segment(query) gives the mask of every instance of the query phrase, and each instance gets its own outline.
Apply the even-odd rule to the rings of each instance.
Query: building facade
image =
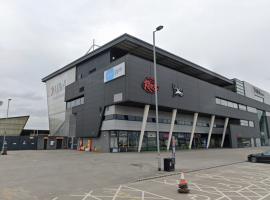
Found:
[[[176,149],[227,147],[235,148],[242,147],[252,147],[268,145],[270,141],[269,129],[270,123],[270,94],[246,82],[235,79],[229,79],[165,51],[159,48],[156,49],[159,122],[159,141],[157,139],[155,111],[155,83],[153,65],[153,46],[132,36],[125,34],[121,36],[42,79],[46,83],[48,104],[50,136],[65,136],[70,138],[71,147],[75,141],[80,140],[80,144],[85,146],[91,144],[91,149],[96,148],[103,152],[120,152],[156,150],[158,142],[163,150],[169,149],[172,136],[176,138]]]

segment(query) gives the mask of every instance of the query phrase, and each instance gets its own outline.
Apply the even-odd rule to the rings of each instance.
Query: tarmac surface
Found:
[[[210,149],[182,150],[176,151],[176,169],[172,172],[167,172],[163,171],[163,159],[172,156],[171,152],[161,151],[162,171],[157,171],[157,152],[125,153],[105,153],[83,152],[72,150],[46,150],[24,151],[9,151],[7,156],[0,156],[0,199],[23,200],[85,200],[98,199],[102,200],[135,199],[155,199],[196,199],[200,200],[209,199],[270,199],[269,189],[266,191],[265,187],[270,188],[270,164],[251,163],[247,162],[247,155],[251,153],[259,153],[269,149],[269,147],[258,147],[256,148],[228,149]],[[183,196],[177,192],[181,169],[184,169],[186,180],[192,193]],[[240,190],[236,194],[235,190]]]

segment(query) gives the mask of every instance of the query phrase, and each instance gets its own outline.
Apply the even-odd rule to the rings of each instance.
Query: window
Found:
[[[203,124],[201,123],[197,123],[196,126],[203,126]]]
[[[71,101],[71,108],[75,106],[75,101]]]
[[[249,126],[249,124],[247,120],[240,120],[240,125],[243,126]]]
[[[176,121],[178,125],[184,125],[184,121],[178,120]]]
[[[143,117],[138,117],[137,115],[135,119],[137,120],[135,121],[141,121],[142,123]]]
[[[153,118],[148,117],[147,120],[147,122],[153,122]]]
[[[236,109],[238,109],[238,104],[237,103],[233,103],[233,107]]]
[[[125,116],[123,115],[121,115],[117,114],[116,117],[116,119],[121,120],[125,120]]]
[[[167,124],[168,122],[168,120],[167,119],[163,119],[163,123]]]
[[[96,68],[95,68],[91,70],[90,69],[89,74],[90,74],[96,71]]]
[[[118,140],[117,142],[118,132],[116,131],[110,131],[110,148],[118,148]]]
[[[76,99],[75,102],[75,106],[81,105],[80,104],[80,99]]]
[[[78,80],[80,80],[82,78],[82,74],[79,74],[78,76]]]
[[[114,119],[114,115],[109,115],[105,116],[105,119],[103,120],[110,120]]]
[[[262,153],[265,155],[270,155],[270,151],[266,151]]]
[[[232,102],[228,101],[228,107],[229,107],[233,108],[234,106]]]
[[[81,87],[79,90],[79,92],[83,92],[84,91],[84,87]]]
[[[184,124],[187,125],[192,126],[193,122],[186,122],[185,120]]]
[[[135,121],[136,120],[135,116],[127,116],[127,119],[130,121]]]
[[[206,123],[201,124],[204,126],[202,127],[210,127],[210,125]]]
[[[78,105],[84,104],[84,97],[79,98],[68,102],[67,103],[67,109],[69,109],[75,106],[79,106]]]
[[[217,128],[224,128],[224,125],[217,124],[216,127]]]
[[[225,100],[221,99],[221,105],[226,106],[228,105],[228,102]]]
[[[217,98],[216,99],[216,104],[221,104],[221,99]]]
[[[239,109],[245,111],[247,110],[247,107],[244,105],[239,104]]]
[[[249,121],[249,127],[255,127],[255,126],[253,121]]]

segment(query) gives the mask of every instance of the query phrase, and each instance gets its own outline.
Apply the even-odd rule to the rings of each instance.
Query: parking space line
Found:
[[[122,186],[123,185],[120,185],[114,196],[115,197],[111,200],[115,200],[117,196],[117,195],[119,192]]]

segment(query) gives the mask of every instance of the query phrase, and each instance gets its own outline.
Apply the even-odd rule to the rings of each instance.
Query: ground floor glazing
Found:
[[[138,151],[140,136],[140,131],[109,131],[110,141],[110,152],[129,152],[133,151],[137,152]],[[156,132],[145,132],[142,143],[141,151],[153,151],[157,150],[157,136]],[[176,149],[189,149],[190,140],[190,133],[171,133],[175,138]],[[191,147],[194,148],[206,148],[208,139],[208,134],[195,133],[193,139]],[[159,132],[159,142],[160,150],[167,150],[169,136],[169,132]],[[222,134],[212,134],[210,141],[209,148],[221,147]],[[230,147],[229,137],[226,134],[223,147]]]

